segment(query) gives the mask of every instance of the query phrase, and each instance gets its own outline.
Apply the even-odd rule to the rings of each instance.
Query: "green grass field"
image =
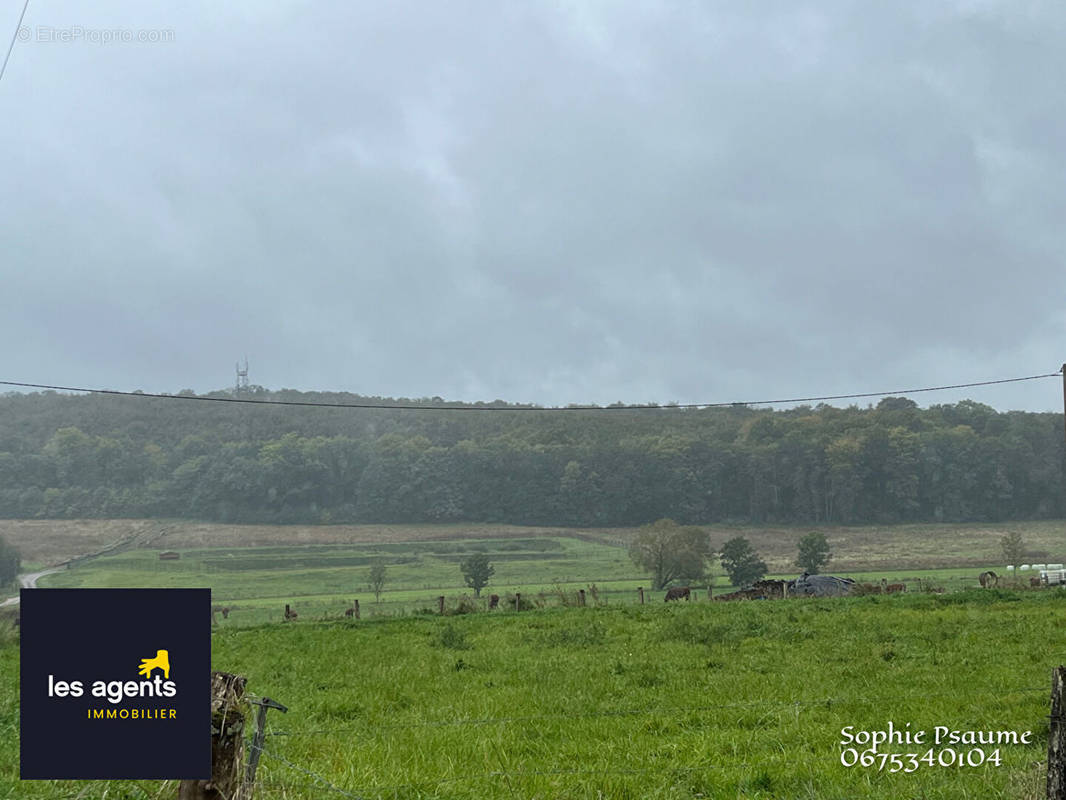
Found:
[[[214,667],[247,675],[249,691],[277,699],[291,708],[286,716],[272,711],[257,797],[269,800],[345,797],[325,784],[360,798],[462,800],[478,798],[943,798],[1042,798],[1050,668],[1066,660],[1066,590],[1036,592],[986,591],[764,602],[623,605],[472,614],[459,617],[414,616],[361,621],[310,621],[216,630],[213,643]],[[891,722],[916,729],[1032,731],[1032,743],[1000,746],[1000,766],[930,766],[922,760],[911,774],[841,764],[841,729],[882,730]],[[17,645],[7,636],[0,650],[0,798],[170,798],[177,792],[174,784],[49,782],[17,783]],[[930,748],[903,745],[882,750],[920,756]],[[961,746],[951,756],[980,760],[971,746]],[[940,747],[931,758],[949,758]]]
[[[565,586],[572,591],[596,582],[607,594],[624,591],[634,595],[637,585],[646,584],[622,548],[569,537],[541,537],[526,539],[475,539],[422,542],[189,549],[181,551],[180,561],[160,561],[156,550],[135,550],[104,557],[42,579],[40,586],[55,588],[197,587],[210,586],[214,602],[234,607],[231,624],[253,624],[280,617],[283,605],[290,602],[299,613],[317,616],[340,615],[357,596],[367,614],[400,614],[435,605],[438,595],[454,596],[465,590],[458,560],[474,552],[488,552],[496,572],[485,594],[519,591],[532,595]],[[380,559],[387,563],[387,582],[379,605],[366,582],[370,562]]]
[[[214,667],[249,676],[249,690],[290,705],[289,715],[274,714],[261,769],[263,800],[341,797],[454,800],[470,798],[1034,798],[1043,796],[1050,668],[1066,660],[1066,590],[973,591],[979,571],[1000,568],[994,546],[1003,529],[987,526],[918,526],[831,532],[835,556],[828,572],[870,582],[905,582],[908,595],[730,603],[663,604],[661,591],[637,606],[637,586],[650,586],[624,548],[633,531],[573,531],[481,526],[361,526],[288,529],[268,526],[176,526],[162,537],[145,521],[129,525],[154,537],[148,546],[89,560],[41,580],[42,587],[212,587],[214,602],[234,609],[213,633]],[[1032,730],[1034,743],[1001,748],[1000,766],[963,767],[925,764],[909,775],[841,764],[841,728],[883,730],[890,720],[913,729]],[[177,794],[173,783],[17,783],[17,641],[9,630],[0,642],[0,797],[164,800]],[[470,590],[463,587],[458,561],[472,552],[487,552],[497,571],[484,594],[521,592],[534,609],[436,617],[436,597],[445,595],[450,613]],[[751,535],[777,577],[792,577],[795,531],[714,529],[711,536]],[[1059,523],[1025,523],[1025,536],[1056,562]],[[389,565],[385,591],[377,604],[367,584],[368,565],[377,559]],[[35,562],[56,563],[38,538],[48,532],[37,522],[14,531],[36,545]],[[68,524],[58,538],[63,553],[78,552],[79,531]],[[121,526],[97,526],[90,531],[94,544],[118,540]],[[573,607],[576,590],[594,585],[587,608]],[[342,613],[358,597],[364,619],[346,620]],[[280,623],[286,602],[300,613],[297,622]],[[714,593],[732,589],[718,570]],[[161,550],[178,550],[178,561],[159,561]],[[915,591],[922,586],[947,589],[943,595]]]

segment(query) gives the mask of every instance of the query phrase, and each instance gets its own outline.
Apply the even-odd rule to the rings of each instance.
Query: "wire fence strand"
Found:
[[[776,707],[783,708],[842,705],[847,704],[879,704],[904,701],[921,701],[935,697],[959,697],[957,692],[923,693],[919,696],[889,696],[835,697],[794,700],[770,701],[762,700],[680,707],[656,707],[629,709],[609,709],[585,712],[565,712],[531,715],[475,718],[458,718],[447,720],[426,720],[380,725],[368,721],[364,725],[289,731],[285,730],[267,730],[267,736],[284,736],[327,735],[339,733],[426,728],[476,726],[485,726],[499,724],[528,723],[564,719],[586,719],[637,716],[667,716],[688,713],[702,713],[727,709]],[[1022,687],[1021,688],[997,690],[998,695],[1048,692],[1046,687]]]
[[[331,781],[324,776],[311,770],[307,769],[296,764],[264,747],[260,749],[262,754],[267,756],[304,775],[313,779],[316,783],[322,787],[340,795],[357,800],[368,800],[364,796],[355,794],[337,786]]]
[[[553,776],[643,775],[650,774],[686,774],[711,771],[714,765],[680,767],[672,765],[638,768],[565,768],[530,770],[495,770],[449,778],[433,779],[410,783],[374,787],[370,791],[377,794],[429,786],[441,786],[449,783],[464,782],[474,782],[479,780]],[[274,760],[315,781],[315,785],[356,800],[367,800],[365,795],[356,794],[337,786],[323,775],[302,767],[265,748],[261,751]],[[263,781],[257,781],[257,786],[286,786],[285,782],[268,779]]]

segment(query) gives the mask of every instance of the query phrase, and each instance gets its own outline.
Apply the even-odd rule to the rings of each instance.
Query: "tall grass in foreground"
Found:
[[[249,691],[277,699],[291,708],[286,716],[272,712],[257,797],[267,800],[344,797],[321,781],[361,798],[472,800],[476,798],[922,798],[1031,798],[1042,797],[1050,668],[1066,660],[1066,592],[987,591],[939,595],[883,596],[826,600],[552,608],[438,617],[280,624],[216,632],[213,645],[214,667],[247,675]],[[1001,747],[1002,765],[973,767],[922,766],[910,775],[841,765],[841,728],[884,729],[890,721],[917,730],[942,725],[953,729],[1033,731],[1033,744]],[[175,788],[147,782],[17,784],[17,645],[0,645],[0,797],[53,798],[69,797],[150,798],[173,796]]]

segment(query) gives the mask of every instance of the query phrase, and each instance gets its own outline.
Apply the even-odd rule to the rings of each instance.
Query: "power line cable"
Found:
[[[0,80],[2,80],[4,74],[16,40],[20,31],[22,30],[22,25],[28,5],[29,0],[25,0],[21,13],[6,54],[3,63],[0,67]]]
[[[52,385],[10,381],[0,381],[0,385],[48,390],[175,400],[186,400],[280,406],[391,410],[436,411],[558,412],[569,411],[612,411],[629,410],[692,409],[806,403],[834,400],[903,395],[1022,382],[1061,376],[1062,370],[1052,373],[938,386],[884,391],[767,400],[670,404],[619,404],[606,406],[590,405],[545,406],[529,405],[445,405],[320,402],[257,399],[237,397],[221,397],[197,395],[180,395]]]

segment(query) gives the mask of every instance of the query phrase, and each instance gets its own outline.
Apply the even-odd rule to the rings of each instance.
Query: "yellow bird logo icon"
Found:
[[[169,655],[167,650],[158,650],[155,658],[142,659],[138,672],[146,679],[150,679],[152,670],[158,668],[163,670],[165,679],[169,679],[169,672],[170,668],[169,661]]]

